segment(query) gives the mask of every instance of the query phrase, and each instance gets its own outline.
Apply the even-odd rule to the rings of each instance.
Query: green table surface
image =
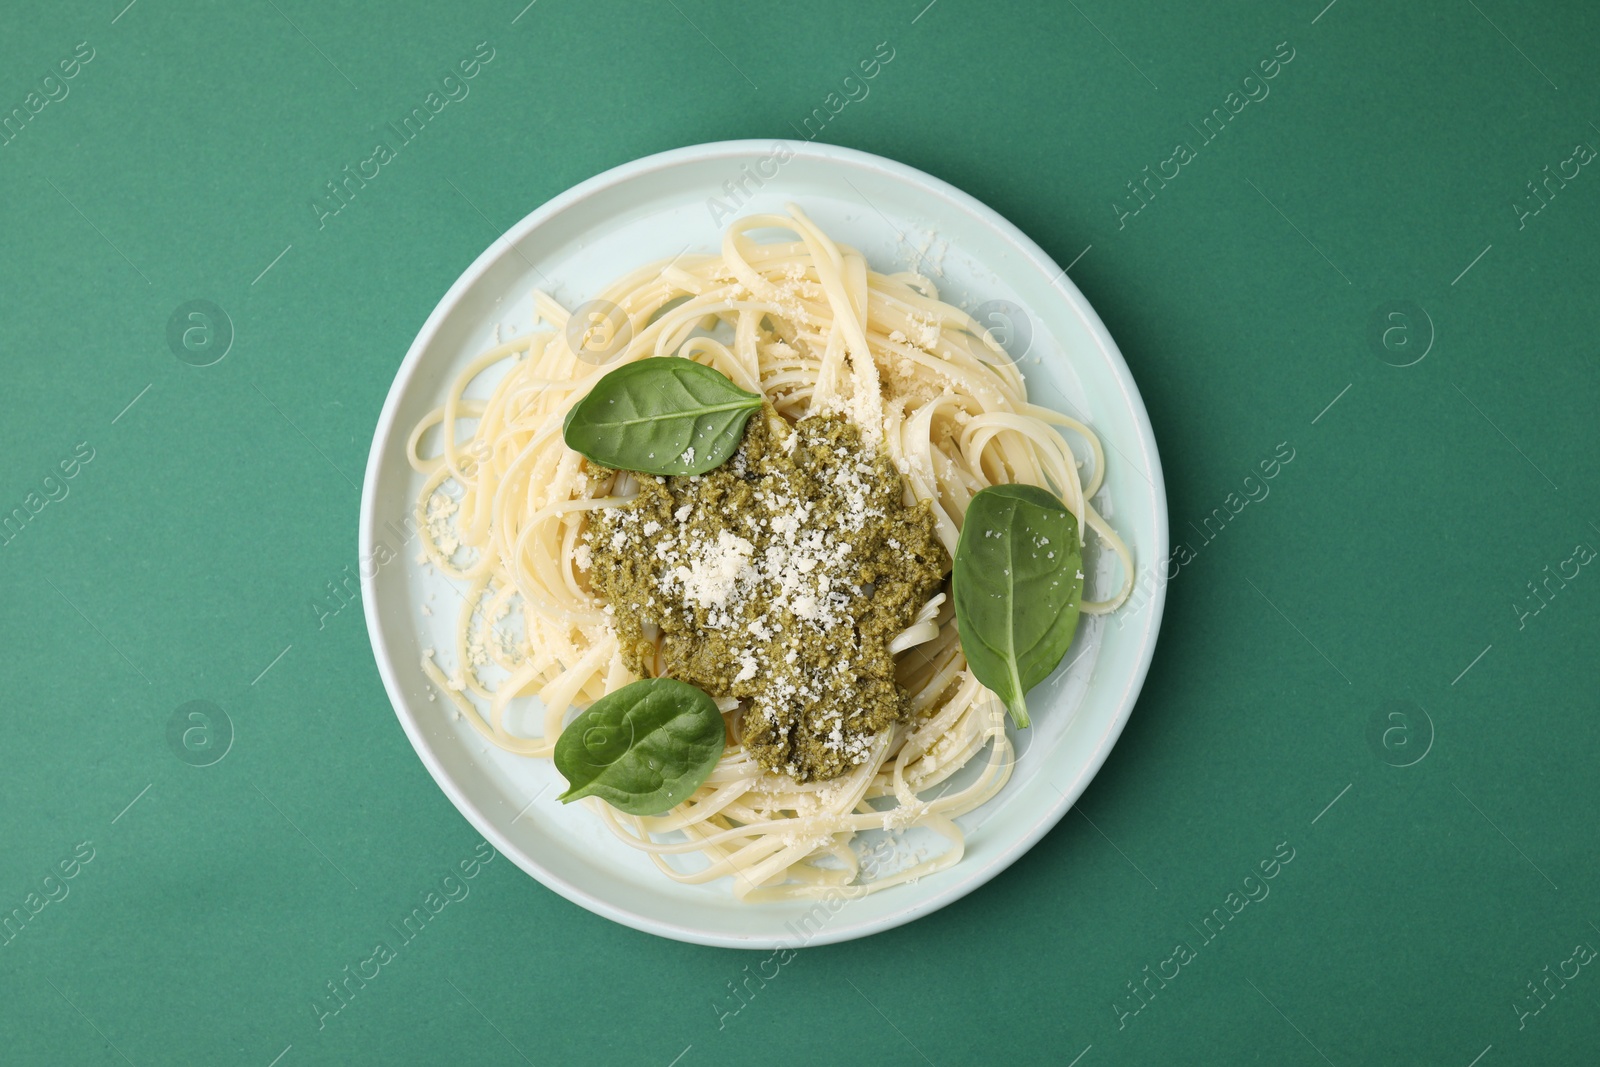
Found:
[[[992,4],[958,0],[762,5],[691,0],[337,4],[107,1],[7,8],[0,33],[0,310],[5,404],[0,496],[5,712],[0,729],[0,1061],[22,1064],[671,1063],[1442,1064],[1592,1064],[1600,1041],[1596,739],[1596,336],[1600,9],[1548,0]],[[1177,564],[1154,665],[1126,732],[1080,804],[1021,861],[972,896],[897,931],[779,959],[659,940],[589,914],[493,857],[415,758],[380,686],[359,605],[331,593],[355,567],[359,485],[379,408],[407,345],[450,282],[506,227],[569,185],[637,156],[701,141],[789,137],[816,108],[830,109],[819,139],[881,153],[936,174],[995,206],[1065,265],[1121,345],[1148,406],[1165,467]],[[318,197],[430,92],[458,96],[334,215]],[[346,981],[381,940],[465,861],[475,876],[365,984]],[[847,76],[884,43],[895,55],[864,90]],[[442,78],[473,54],[493,56],[464,84]],[[1249,476],[1280,449],[1294,455],[1269,483]]]

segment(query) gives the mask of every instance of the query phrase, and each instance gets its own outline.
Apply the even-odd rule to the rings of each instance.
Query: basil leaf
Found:
[[[979,491],[968,506],[953,562],[952,593],[961,645],[975,678],[1002,698],[1018,728],[1030,726],[1024,694],[1053,672],[1069,647],[1078,622],[1082,583],[1077,519],[1047,490],[1027,485],[997,485]]]
[[[688,359],[651,357],[624,365],[601,378],[587,395],[569,410],[562,429],[567,446],[602,466],[659,475],[703,474],[724,463],[739,446],[748,418],[761,407],[762,396],[741,390],[724,374]]]
[[[564,803],[587,796],[597,796],[626,813],[640,816],[662,814],[689,797],[707,779],[726,747],[724,721],[712,698],[698,688],[663,676],[634,682],[596,701],[563,730],[554,747],[554,764],[570,785],[559,799]]]

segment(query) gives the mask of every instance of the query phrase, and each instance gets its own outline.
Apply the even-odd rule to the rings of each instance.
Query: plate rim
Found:
[[[655,171],[709,159],[771,153],[780,145],[798,157],[871,169],[922,186],[978,216],[1023,255],[1015,270],[1037,269],[1051,280],[1104,356],[1133,420],[1152,491],[1155,538],[1151,562],[1167,558],[1170,538],[1166,489],[1152,423],[1126,360],[1091,304],[1053,258],[1007,218],[969,193],[917,168],[868,152],[830,144],[773,138],[714,141],[670,149],[617,165],[572,186],[534,209],[492,241],[450,286],[423,323],[395,373],[376,424],[362,485],[358,527],[358,561],[372,559],[377,525],[376,491],[382,457],[393,437],[401,399],[443,323],[468,290],[531,231],[585,199]],[[416,754],[452,805],[490,843],[536,881],[584,909],[641,932],[705,946],[755,950],[799,947],[783,937],[724,934],[655,918],[612,903],[569,882],[524,853],[456,784],[423,736],[421,724],[406,710],[404,694],[393,659],[382,641],[376,594],[377,568],[358,566],[367,634],[389,702]],[[1066,815],[1104,764],[1130,718],[1153,658],[1165,606],[1166,583],[1158,581],[1147,603],[1150,608],[1136,662],[1123,687],[1117,709],[1076,778],[1057,801],[983,865],[935,893],[911,900],[895,913],[855,923],[830,923],[803,941],[808,947],[857,939],[901,926],[963,898],[1014,864]]]

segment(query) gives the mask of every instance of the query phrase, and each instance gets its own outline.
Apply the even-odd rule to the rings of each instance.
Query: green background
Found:
[[[1600,539],[1593,415],[1600,397],[1594,325],[1600,174],[1585,166],[1535,214],[1528,184],[1600,140],[1600,9],[1566,2],[994,3],[759,5],[689,1],[385,4],[115,2],[7,7],[0,39],[0,114],[10,113],[82,41],[95,57],[0,150],[0,281],[5,407],[0,512],[27,516],[0,548],[0,636],[5,647],[0,915],[22,907],[27,921],[0,950],[0,1057],[9,1063],[504,1063],[993,1062],[1346,1064],[1593,1063],[1600,979],[1590,966],[1535,1000],[1527,987],[1600,938],[1594,719],[1600,580],[1588,566],[1535,601],[1529,588]],[[497,234],[550,197],[599,171],[660,149],[726,138],[787,136],[882,41],[896,57],[821,136],[922,167],[990,203],[1066,265],[1120,344],[1146,400],[1165,464],[1173,534],[1197,552],[1171,583],[1161,642],[1130,726],[1075,813],[988,887],[916,924],[850,944],[804,950],[740,1002],[728,990],[766,957],[656,939],[589,915],[497,858],[321,1030],[312,1001],[470,855],[478,838],[431,781],[398,727],[377,676],[358,603],[319,615],[356,559],[357,489],[380,406],[404,351],[444,290]],[[311,199],[482,41],[496,57],[398,159],[320,230]],[[1112,207],[1282,42],[1295,58],[1135,216]],[[1146,1005],[1128,991],[1286,842],[1294,860]],[[222,307],[236,334],[225,359],[203,368],[179,361],[165,334],[175,308],[201,298]],[[166,733],[179,706],[199,699],[222,709],[234,733],[224,759],[191,767]],[[1197,530],[1284,441],[1296,458],[1208,543]],[[25,901],[82,841],[94,852],[49,904],[30,916]]]

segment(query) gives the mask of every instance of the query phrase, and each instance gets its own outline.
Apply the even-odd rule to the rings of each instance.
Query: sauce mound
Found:
[[[740,740],[763,768],[806,782],[833,778],[866,760],[876,736],[909,714],[909,699],[898,683],[888,646],[939,588],[950,566],[927,503],[904,505],[901,478],[888,458],[867,448],[855,426],[838,414],[808,418],[790,427],[769,409],[751,419],[740,449],[723,466],[700,476],[640,477],[642,489],[629,504],[594,512],[585,534],[591,587],[607,602],[628,667],[642,678],[658,672],[652,631],[661,632],[661,672],[717,696],[746,701]]]

